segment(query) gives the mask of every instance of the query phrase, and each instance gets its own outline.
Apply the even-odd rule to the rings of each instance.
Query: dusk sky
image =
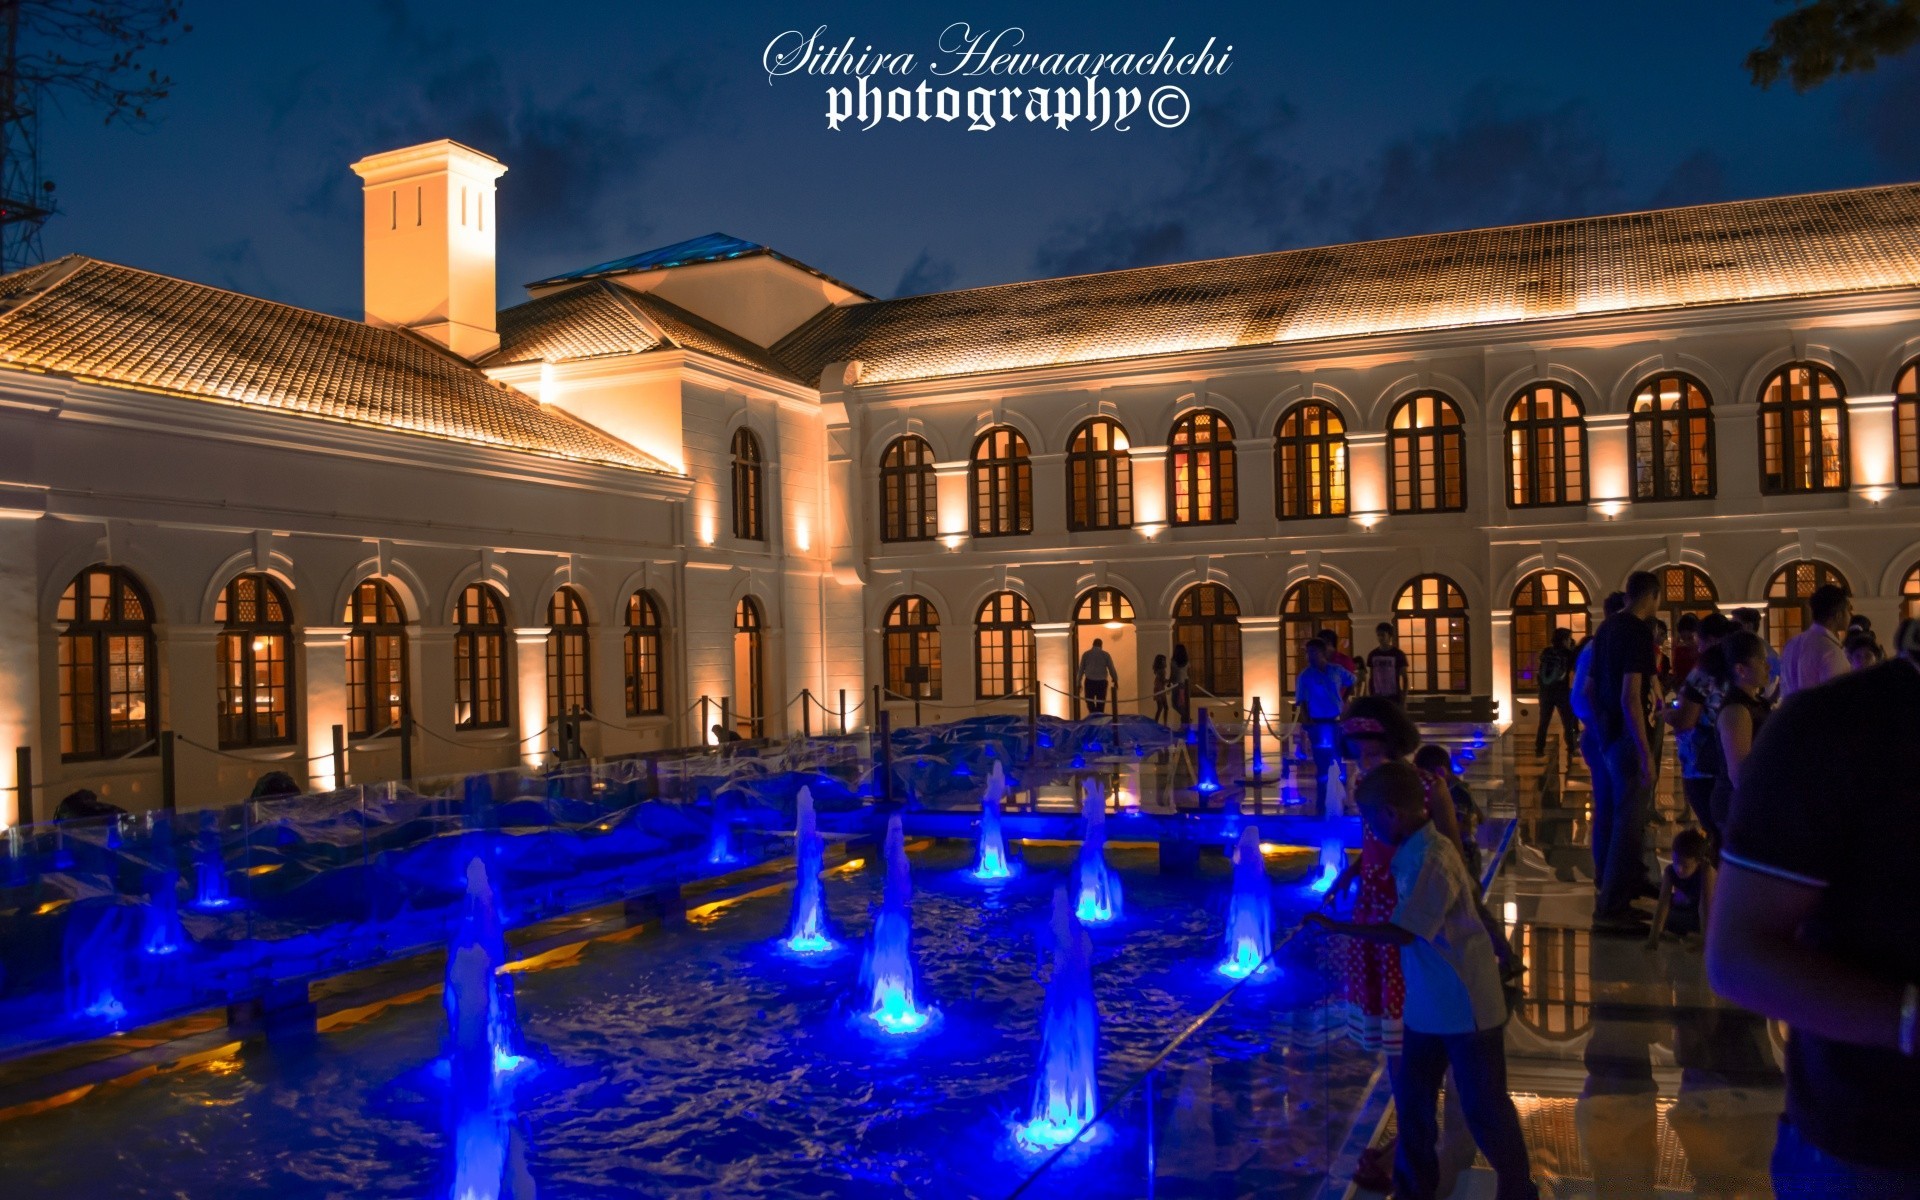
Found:
[[[1920,179],[1920,53],[1805,95],[1753,87],[1741,62],[1784,6],[1768,2],[1535,4],[976,4],[955,8],[868,4],[415,3],[350,0],[303,6],[186,0],[193,31],[151,57],[177,84],[148,129],[102,128],[99,113],[77,108],[42,122],[42,165],[63,210],[44,230],[47,256],[75,251],[345,315],[360,316],[359,184],[347,164],[367,153],[449,136],[500,158],[500,300],[515,303],[528,280],[716,230],[767,244],[878,296],[1453,228]],[[1168,131],[1140,121],[1127,133],[1019,125],[978,133],[936,122],[829,131],[824,88],[851,80],[765,76],[760,55],[775,34],[826,25],[830,36],[926,56],[953,20],[979,28],[1024,27],[1027,49],[1103,52],[1232,43],[1228,74],[1182,81],[1196,105],[1186,125]]]

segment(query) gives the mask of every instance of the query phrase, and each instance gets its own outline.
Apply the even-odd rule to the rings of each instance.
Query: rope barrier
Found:
[[[175,731],[174,735],[176,743],[184,744],[218,757],[259,766],[265,766],[281,762],[294,761],[290,758],[277,759],[271,758],[259,758],[235,754],[202,744]],[[301,760],[310,763],[318,758],[331,758],[331,751],[326,754]]]

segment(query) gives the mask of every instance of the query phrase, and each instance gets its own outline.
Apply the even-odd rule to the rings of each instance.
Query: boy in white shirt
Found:
[[[1495,951],[1478,914],[1475,889],[1457,848],[1436,832],[1427,813],[1425,785],[1417,768],[1392,761],[1370,771],[1356,786],[1356,803],[1373,834],[1398,848],[1390,866],[1400,898],[1388,923],[1341,923],[1316,912],[1307,918],[1334,933],[1399,946],[1405,987],[1403,1054],[1389,1062],[1400,1133],[1395,1168],[1395,1196],[1407,1200],[1432,1200],[1439,1178],[1437,1113],[1440,1085],[1449,1068],[1473,1139],[1496,1172],[1496,1200],[1538,1200],[1519,1119],[1507,1089],[1503,1030],[1508,1014]]]

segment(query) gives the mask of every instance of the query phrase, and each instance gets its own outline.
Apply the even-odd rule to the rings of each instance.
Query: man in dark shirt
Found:
[[[1366,655],[1366,681],[1368,694],[1387,698],[1404,705],[1406,696],[1406,683],[1409,661],[1407,655],[1396,646],[1397,630],[1391,622],[1381,622],[1376,626],[1377,646]]]
[[[1605,620],[1595,638],[1589,676],[1594,719],[1605,764],[1606,785],[1594,792],[1593,835],[1596,863],[1595,931],[1645,934],[1646,918],[1631,908],[1633,900],[1654,890],[1644,862],[1644,831],[1652,809],[1654,767],[1648,728],[1648,701],[1659,661],[1653,623],[1661,593],[1660,579],[1651,572],[1634,572],[1625,584],[1626,610]]]
[[[1775,1192],[1780,1198],[1920,1196],[1920,1064],[1915,1055],[1920,995],[1920,906],[1913,902],[1913,880],[1920,875],[1920,641],[1920,621],[1909,620],[1901,628],[1896,659],[1796,694],[1766,723],[1740,773],[1706,945],[1710,979],[1723,997],[1789,1025],[1787,1108],[1773,1162]]]

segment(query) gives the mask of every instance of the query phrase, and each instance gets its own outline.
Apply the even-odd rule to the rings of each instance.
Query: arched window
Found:
[[[507,686],[507,634],[502,600],[491,586],[475,583],[464,587],[455,609],[455,726],[459,729],[501,728],[508,723]]]
[[[883,632],[883,663],[884,689],[890,697],[940,700],[942,693],[939,615],[935,607],[923,597],[912,595],[897,599],[887,610]]]
[[[291,607],[278,582],[263,574],[242,574],[229,583],[216,603],[215,619],[222,627],[217,644],[219,742],[223,748],[276,745],[293,742],[291,651]]]
[[[733,719],[736,732],[751,741],[766,736],[766,719],[763,629],[764,623],[759,603],[753,596],[744,596],[736,603],[733,645],[734,671]]]
[[[1905,366],[1897,378],[1895,389],[1895,436],[1897,463],[1897,483],[1902,487],[1920,487],[1920,359]]]
[[[1176,524],[1225,524],[1237,520],[1237,478],[1233,428],[1224,416],[1211,410],[1199,410],[1177,420],[1170,434],[1167,459],[1170,520]]]
[[[880,469],[881,535],[884,542],[924,541],[934,539],[937,531],[937,486],[933,452],[929,444],[921,437],[909,435],[894,439],[883,452]]]
[[[1239,609],[1233,594],[1223,586],[1209,583],[1192,586],[1180,596],[1174,607],[1173,642],[1188,649],[1191,690],[1200,697],[1238,698],[1242,689],[1241,632],[1238,623]]]
[[[1069,528],[1075,531],[1128,528],[1132,525],[1130,441],[1124,429],[1111,419],[1097,418],[1080,425],[1070,441],[1067,460]]]
[[[1775,651],[1783,650],[1789,640],[1807,628],[1808,620],[1806,602],[1819,587],[1831,585],[1847,589],[1847,581],[1838,569],[1823,561],[1804,559],[1786,564],[1775,573],[1769,582],[1766,595],[1767,607],[1766,634]]]
[[[1282,693],[1290,696],[1299,673],[1306,665],[1304,644],[1324,629],[1332,629],[1346,646],[1352,644],[1352,610],[1349,596],[1339,584],[1329,579],[1311,578],[1296,583],[1286,591],[1281,604],[1282,629],[1281,633]]]
[[[759,439],[750,429],[743,427],[735,432],[732,441],[732,484],[733,528],[735,537],[744,540],[765,541],[764,517],[763,456]]]
[[[662,657],[663,653],[662,623],[658,604],[649,592],[635,591],[629,598],[626,607],[624,651],[626,710],[629,717],[661,714],[664,710]]]
[[[1347,515],[1348,509],[1345,422],[1333,405],[1318,401],[1304,401],[1285,412],[1275,431],[1276,515],[1283,520]]]
[[[346,667],[349,707],[349,734],[362,739],[378,735],[396,735],[408,708],[406,622],[404,611],[393,588],[382,580],[371,578],[360,581],[346,604],[343,618],[349,629]]]
[[[1658,570],[1662,585],[1662,595],[1658,616],[1666,622],[1669,631],[1678,630],[1680,616],[1691,614],[1697,618],[1718,611],[1717,590],[1709,577],[1699,569],[1690,565],[1670,564]]]
[[[975,441],[970,467],[970,482],[973,501],[972,532],[975,537],[1007,536],[1030,533],[1032,529],[1032,470],[1027,440],[1012,427],[1000,426],[985,431]]]
[[[1405,584],[1395,599],[1394,610],[1399,648],[1409,656],[1409,691],[1433,693],[1468,693],[1470,686],[1469,632],[1467,607],[1462,591],[1452,580],[1440,575],[1422,575]]]
[[[1784,367],[1769,376],[1760,393],[1760,418],[1764,492],[1770,494],[1813,493],[1846,490],[1850,477],[1847,415],[1843,390],[1837,378],[1825,368],[1813,363],[1798,363]]]
[[[1406,397],[1395,407],[1389,421],[1390,508],[1393,513],[1417,513],[1462,511],[1465,507],[1464,470],[1464,433],[1461,412],[1451,399],[1438,393],[1426,392]]]
[[[1509,503],[1512,508],[1552,507],[1586,502],[1586,441],[1582,405],[1573,391],[1554,383],[1539,383],[1526,388],[1514,398],[1507,412]]]
[[[1024,598],[1013,592],[1000,592],[986,598],[976,617],[976,677],[978,698],[984,700],[1027,694],[1034,685],[1034,636],[1031,607]]]
[[[571,715],[576,709],[584,713],[591,713],[591,698],[589,664],[589,630],[585,606],[572,587],[560,587],[551,598],[548,607],[548,631],[546,651],[548,717],[554,719]]]
[[[159,725],[153,607],[143,588],[128,572],[116,567],[96,566],[82,572],[67,586],[57,606],[58,636],[59,715],[62,760],[71,761],[125,756],[134,751],[153,752],[146,744],[157,740]]]
[[[1715,494],[1714,436],[1710,400],[1703,386],[1688,376],[1668,373],[1646,381],[1634,392],[1631,425],[1633,452],[1633,496],[1636,501],[1692,500],[1710,498]]]
[[[1906,574],[1902,582],[1899,595],[1900,601],[1899,615],[1901,620],[1920,619],[1920,564],[1915,564]]]
[[[1538,691],[1537,669],[1540,652],[1550,645],[1555,628],[1568,628],[1576,644],[1588,635],[1591,618],[1589,594],[1575,576],[1563,570],[1540,570],[1524,578],[1516,588],[1512,599],[1511,678],[1514,695],[1535,695]]]

